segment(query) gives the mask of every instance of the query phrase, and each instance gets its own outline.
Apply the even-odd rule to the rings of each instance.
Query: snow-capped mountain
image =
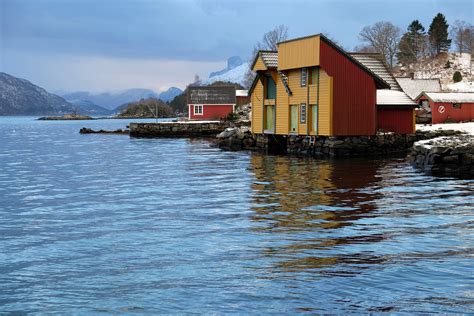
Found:
[[[219,81],[236,83],[243,84],[246,74],[249,68],[249,62],[243,62],[241,58],[237,56],[232,56],[227,61],[227,68],[219,71],[213,72],[209,75],[209,78],[202,81],[202,84],[206,85],[215,82]]]
[[[182,90],[176,87],[172,87],[167,90],[159,94],[152,90],[148,89],[130,89],[118,92],[107,92],[95,94],[88,92],[74,92],[61,95],[67,100],[70,101],[78,102],[78,100],[87,101],[107,109],[112,110],[126,103],[137,101],[141,99],[154,98],[160,99],[166,102],[170,101],[177,95],[181,94]]]

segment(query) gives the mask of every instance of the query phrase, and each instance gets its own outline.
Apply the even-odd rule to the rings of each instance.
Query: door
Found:
[[[318,127],[318,106],[316,105],[312,105],[311,108],[311,123],[312,131],[316,133],[317,135]]]
[[[270,132],[274,132],[274,106],[270,105],[267,105],[266,108],[266,119],[265,130]]]
[[[298,129],[298,106],[296,105],[291,105],[290,108],[290,133],[297,133]]]

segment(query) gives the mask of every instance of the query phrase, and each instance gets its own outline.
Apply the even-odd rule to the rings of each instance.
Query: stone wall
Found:
[[[429,140],[418,141],[414,145],[408,157],[409,161],[414,165],[424,171],[436,175],[458,176],[468,178],[474,178],[474,136],[470,135],[459,135],[450,137],[441,137]]]
[[[236,128],[228,128],[222,133],[217,136],[219,146],[224,148],[239,149],[250,149],[261,150],[273,153],[283,153],[314,156],[347,157],[384,155],[400,153],[406,153],[412,146],[415,141],[443,136],[455,135],[461,133],[456,131],[432,131],[424,132],[420,131],[413,135],[402,135],[390,133],[380,133],[374,136],[329,137],[320,136],[316,137],[302,136],[262,134],[252,134],[249,128],[246,127]]]
[[[210,136],[214,136],[225,130],[228,125],[223,122],[162,122],[158,123],[130,123],[130,136],[135,137],[189,137]]]

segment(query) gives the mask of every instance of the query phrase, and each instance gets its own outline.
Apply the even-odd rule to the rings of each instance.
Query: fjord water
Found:
[[[419,173],[401,159],[326,161],[243,152],[222,151],[205,140],[175,139],[136,139],[121,135],[79,135],[80,127],[112,129],[124,127],[128,122],[121,120],[76,121],[38,121],[28,118],[0,118],[0,312],[76,314],[132,313],[271,313],[332,313],[355,312],[469,313],[474,311],[474,181],[449,178],[435,178]]]

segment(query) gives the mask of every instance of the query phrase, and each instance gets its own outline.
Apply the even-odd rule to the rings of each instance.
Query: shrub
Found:
[[[233,112],[232,112],[228,114],[226,118],[227,121],[236,121],[239,117],[237,113]]]
[[[453,81],[456,83],[462,81],[462,76],[460,72],[458,71],[456,71],[453,75]]]

